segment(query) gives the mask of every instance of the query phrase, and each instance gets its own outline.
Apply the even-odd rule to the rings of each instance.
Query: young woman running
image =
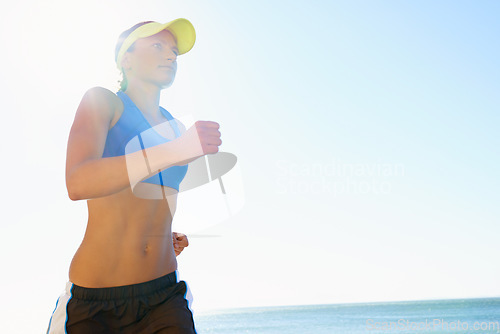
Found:
[[[94,87],[86,92],[77,110],[68,141],[66,171],[66,181],[69,197],[73,200],[87,200],[89,217],[84,238],[71,263],[65,292],[59,297],[47,331],[51,333],[196,333],[192,313],[189,306],[189,290],[185,282],[178,279],[176,257],[188,243],[185,235],[172,233],[171,226],[175,211],[179,185],[187,171],[188,163],[204,155],[217,153],[221,142],[218,122],[198,121],[188,130],[166,110],[159,106],[160,92],[173,83],[177,69],[177,57],[189,51],[195,43],[195,30],[187,19],[177,19],[165,24],[150,21],[137,24],[120,34],[115,53],[116,62],[123,75],[120,89],[116,94],[102,87]]]

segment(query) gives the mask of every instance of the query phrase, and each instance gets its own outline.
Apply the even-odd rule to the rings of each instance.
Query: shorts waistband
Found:
[[[100,288],[90,288],[78,286],[69,281],[66,287],[67,292],[69,292],[71,296],[77,299],[88,300],[108,300],[132,298],[142,296],[148,295],[156,291],[175,285],[178,281],[178,275],[177,270],[161,277],[145,282],[134,284],[121,286]]]

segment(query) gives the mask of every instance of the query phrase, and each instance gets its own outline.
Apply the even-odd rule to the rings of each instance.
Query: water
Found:
[[[196,329],[199,334],[213,334],[237,333],[260,334],[283,333],[291,334],[296,333],[304,334],[311,333],[317,334],[336,333],[348,334],[371,333],[490,333],[500,333],[500,298],[484,298],[480,299],[469,299],[393,302],[294,306],[274,307],[245,308],[215,311],[208,313],[195,314]]]

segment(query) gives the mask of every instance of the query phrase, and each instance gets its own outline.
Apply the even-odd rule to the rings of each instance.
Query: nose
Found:
[[[175,53],[172,51],[168,51],[166,57],[167,59],[171,61],[175,61],[177,57]]]

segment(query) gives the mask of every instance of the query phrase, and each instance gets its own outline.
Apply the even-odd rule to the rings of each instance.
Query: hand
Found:
[[[198,120],[182,136],[186,141],[186,149],[191,152],[190,156],[195,159],[204,155],[217,153],[222,142],[220,138],[221,134],[219,130],[219,124],[212,121],[204,121]]]
[[[173,232],[172,235],[174,250],[177,257],[183,250],[183,249],[189,245],[188,239],[186,235],[181,233],[175,232]]]

